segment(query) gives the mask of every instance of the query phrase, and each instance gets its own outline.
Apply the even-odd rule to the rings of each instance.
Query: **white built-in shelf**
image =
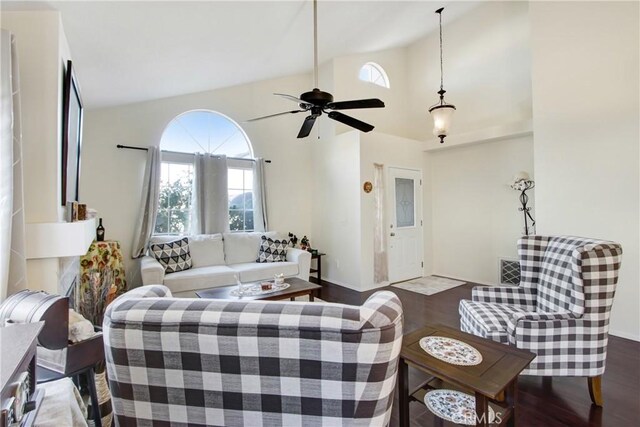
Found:
[[[52,258],[82,256],[87,252],[96,235],[96,220],[93,218],[88,220],[73,222],[35,223],[26,223],[26,259]]]

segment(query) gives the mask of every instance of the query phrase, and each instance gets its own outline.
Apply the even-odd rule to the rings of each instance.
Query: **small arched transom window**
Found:
[[[194,110],[180,114],[169,123],[162,134],[160,145],[162,151],[160,192],[155,231],[156,235],[179,235],[190,234],[191,202],[194,168],[194,153],[207,153],[217,155],[227,155],[228,162],[229,227],[231,231],[242,231],[253,230],[253,205],[252,200],[253,178],[253,152],[251,144],[243,129],[234,121],[225,115],[217,112],[206,110]]]
[[[378,64],[372,62],[368,62],[362,66],[359,72],[359,80],[367,82],[372,83],[385,88],[390,88],[390,83],[387,75],[383,68]]]

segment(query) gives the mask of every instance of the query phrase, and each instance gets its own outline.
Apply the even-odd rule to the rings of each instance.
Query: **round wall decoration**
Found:
[[[369,193],[371,192],[373,188],[373,184],[369,181],[366,181],[363,185],[363,189],[365,193]]]

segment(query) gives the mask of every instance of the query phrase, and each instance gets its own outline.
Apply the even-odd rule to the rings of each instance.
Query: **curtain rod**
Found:
[[[122,149],[128,149],[144,151],[148,151],[148,147],[141,147],[118,144],[116,147]],[[254,161],[255,163],[255,159],[247,158],[227,157],[228,159],[235,160],[243,160]],[[185,154],[189,155],[194,153],[172,152],[174,151],[162,150],[160,151],[162,152],[180,154]],[[271,163],[271,160],[265,160],[265,163]]]

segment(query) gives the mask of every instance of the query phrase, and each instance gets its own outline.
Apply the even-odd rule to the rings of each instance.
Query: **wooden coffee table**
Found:
[[[229,295],[232,290],[237,289],[237,285],[224,286],[203,290],[197,291],[196,294],[199,298],[205,298],[229,300],[280,300],[289,298],[293,301],[297,296],[309,295],[309,301],[314,301],[314,297],[317,290],[321,289],[321,286],[309,282],[295,277],[290,278],[286,278],[285,282],[291,284],[288,288],[281,291],[253,296],[244,296],[240,297]],[[248,282],[243,285],[259,284],[261,282]]]
[[[460,390],[475,396],[476,426],[488,426],[488,403],[496,413],[496,421],[511,426],[515,425],[517,401],[517,377],[530,363],[536,357],[533,353],[462,332],[454,329],[439,325],[426,327],[404,336],[400,356],[398,377],[400,426],[409,427],[409,402],[414,401],[423,402],[424,396],[428,390],[444,388]],[[420,339],[428,336],[438,336],[456,339],[472,346],[482,354],[482,361],[474,366],[461,366],[448,363],[430,355],[420,347]],[[410,391],[408,384],[408,364],[432,376],[415,389]]]

